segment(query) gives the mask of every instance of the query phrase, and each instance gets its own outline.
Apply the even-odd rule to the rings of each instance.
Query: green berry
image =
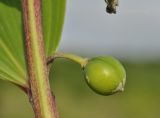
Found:
[[[105,56],[107,57],[97,57],[90,60],[88,62],[85,66],[84,69],[86,80],[90,88],[94,90],[96,92],[102,95],[110,95],[120,91],[123,91],[126,78],[126,75],[124,67],[123,67],[119,61],[112,57]]]

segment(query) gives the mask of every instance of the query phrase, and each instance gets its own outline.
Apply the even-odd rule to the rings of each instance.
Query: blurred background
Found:
[[[86,57],[93,57],[99,55],[111,55],[121,60],[127,72],[127,81],[124,93],[122,93],[107,97],[98,95],[91,90],[90,89],[85,82],[82,71],[77,64],[68,60],[59,59],[53,64],[50,76],[51,85],[57,100],[58,109],[60,113],[61,118],[160,118],[160,41],[160,13],[159,0],[142,0],[136,1],[120,0],[120,5],[118,8],[116,15],[110,15],[105,12],[105,8],[106,6],[104,0],[67,0],[67,10],[65,22],[62,39],[58,50],[60,51],[72,53]],[[0,81],[0,118],[34,118],[32,110],[27,97],[23,92],[13,85],[4,81]]]

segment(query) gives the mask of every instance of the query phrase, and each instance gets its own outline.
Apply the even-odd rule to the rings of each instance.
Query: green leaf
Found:
[[[0,0],[0,79],[7,80],[14,83],[19,85],[26,86],[27,84],[27,73],[25,55],[24,38],[22,16],[21,0]],[[65,4],[66,0],[42,0],[43,4],[42,7],[43,15],[42,13],[43,21],[43,31],[45,43],[45,47],[47,56],[53,55],[59,43],[62,29],[64,20]]]
[[[24,51],[23,36],[21,11],[21,4],[20,0],[0,0],[0,78],[17,84],[24,85],[26,84],[26,69]]]
[[[56,50],[58,46],[61,36],[62,30],[64,19],[65,12],[66,0],[42,0],[43,4],[42,2],[43,12],[43,17],[42,17],[44,22],[43,23],[43,27],[45,43],[45,48],[47,56],[49,56],[53,55],[53,54]]]

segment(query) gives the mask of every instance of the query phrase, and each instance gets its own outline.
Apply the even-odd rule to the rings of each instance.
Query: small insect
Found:
[[[118,5],[118,0],[105,0],[106,4],[107,4],[106,11],[107,13],[112,14],[112,13],[116,14],[116,8]]]

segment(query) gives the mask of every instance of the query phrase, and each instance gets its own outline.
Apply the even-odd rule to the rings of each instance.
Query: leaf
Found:
[[[64,19],[65,11],[66,0],[42,0],[43,4],[42,2],[43,12],[43,27],[45,43],[45,48],[47,56],[49,56],[53,55],[53,54],[56,50],[58,46],[61,36]]]
[[[21,14],[20,9],[21,11],[21,4],[20,0],[0,0],[0,78],[18,84],[22,85],[26,84],[26,69],[24,52],[23,35]]]
[[[0,0],[0,79],[7,80],[11,82],[19,85],[26,86],[27,84],[27,73],[25,56],[24,37],[23,32],[22,11],[21,4],[21,0]],[[65,4],[65,0],[42,0],[43,4],[42,7],[43,15],[42,13],[43,21],[43,30],[45,45],[46,55],[48,56],[53,55],[59,43],[62,29],[64,20]]]

